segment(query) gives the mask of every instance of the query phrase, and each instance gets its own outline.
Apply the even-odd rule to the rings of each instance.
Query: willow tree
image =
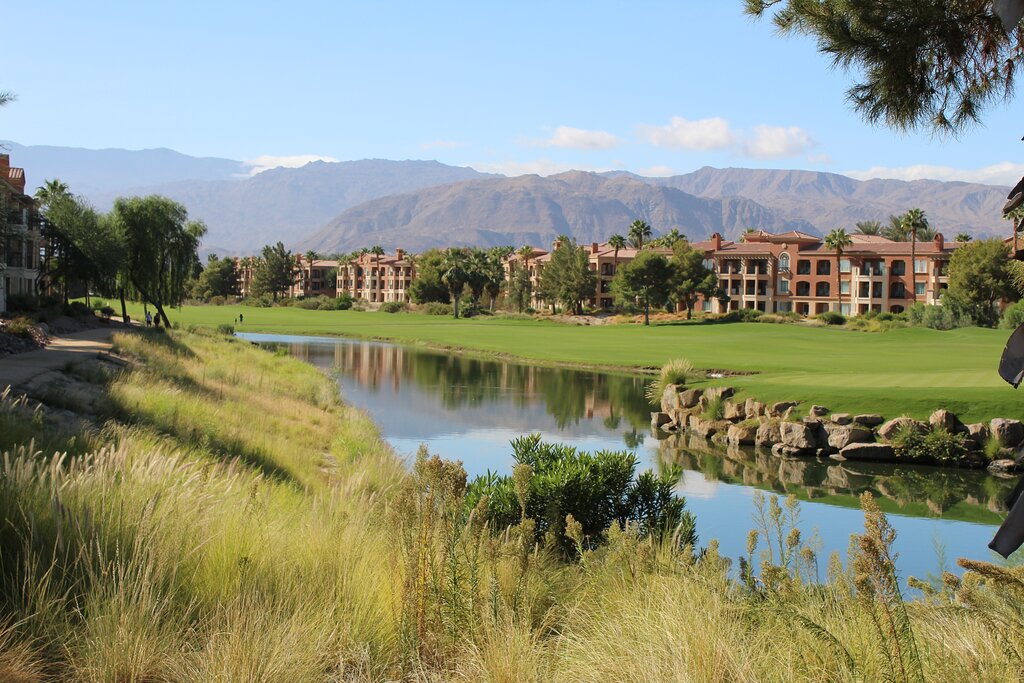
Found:
[[[872,123],[882,123],[900,130],[926,128],[938,133],[955,133],[981,121],[981,111],[988,105],[1008,99],[1013,91],[1016,73],[1024,61],[1024,36],[1019,13],[1010,13],[1003,7],[998,8],[989,0],[744,0],[747,13],[759,18],[769,13],[782,34],[806,35],[816,40],[818,50],[829,58],[833,65],[857,75],[846,96],[854,109]]]
[[[199,266],[198,251],[199,242],[207,229],[201,221],[189,221],[185,206],[164,197],[153,195],[145,197],[121,198],[116,200],[111,215],[124,242],[125,254],[124,270],[132,287],[144,302],[151,304],[156,309],[158,320],[162,320],[165,326],[170,325],[165,308],[180,305],[187,295],[189,282]]]

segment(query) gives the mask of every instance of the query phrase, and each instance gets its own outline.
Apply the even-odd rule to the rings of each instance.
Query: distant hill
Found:
[[[606,240],[612,233],[625,233],[633,220],[640,218],[661,230],[677,228],[696,240],[717,231],[734,238],[751,224],[771,230],[799,229],[813,232],[813,226],[804,220],[782,220],[774,211],[746,198],[702,199],[670,187],[661,187],[627,177],[611,178],[592,173],[574,171],[548,177],[531,175],[464,182],[370,201],[344,212],[319,231],[296,244],[300,248],[325,252],[345,251],[373,244],[414,250],[449,245],[550,244],[559,234],[569,234],[582,243]]]
[[[840,226],[852,231],[856,222],[864,220],[878,220],[886,224],[890,215],[902,213],[913,207],[922,208],[935,228],[951,236],[961,231],[982,235],[1005,234],[1008,225],[1001,218],[1001,210],[1009,188],[988,185],[930,180],[906,181],[883,179],[860,181],[838,174],[796,170],[760,170],[736,168],[720,169],[705,167],[692,173],[665,178],[641,178],[646,183],[675,188],[699,197],[720,198],[741,196],[771,208],[786,220],[806,220],[823,233]]]
[[[129,188],[187,180],[211,181],[232,179],[247,174],[249,170],[243,162],[228,159],[192,157],[167,149],[132,150],[116,149],[102,149],[98,150],[52,146],[27,146],[12,142],[0,142],[0,146],[7,148],[12,158],[12,164],[26,169],[27,187],[33,191],[47,180],[58,178],[68,184],[74,192],[90,197],[106,193],[117,194]]]

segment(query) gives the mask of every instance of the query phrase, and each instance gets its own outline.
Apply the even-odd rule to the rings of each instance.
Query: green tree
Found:
[[[841,263],[842,255],[845,249],[854,243],[844,228],[837,228],[829,232],[824,239],[824,244],[827,249],[835,251],[837,290],[840,313],[842,310]]]
[[[447,289],[451,298],[454,318],[459,318],[459,302],[463,291],[469,280],[469,268],[467,251],[463,248],[450,248],[445,251],[441,267],[441,281]]]
[[[649,315],[651,306],[662,306],[668,299],[673,278],[673,269],[666,257],[656,252],[647,250],[639,252],[635,258],[620,269],[612,283],[613,293],[620,302],[628,303],[639,299],[644,307],[644,324],[649,326]]]
[[[630,245],[639,250],[643,248],[644,242],[652,236],[653,232],[651,226],[643,220],[637,219],[629,226],[628,235]]]
[[[416,261],[415,277],[410,287],[410,297],[413,302],[419,304],[433,302],[450,303],[450,294],[447,287],[442,281],[441,277],[443,272],[444,252],[438,249],[430,249],[418,255]]]
[[[505,264],[514,251],[512,246],[500,246],[488,249],[488,277],[485,290],[490,300],[490,311],[494,311],[503,286],[505,286]]]
[[[759,17],[772,12],[775,25],[784,34],[808,35],[817,41],[818,50],[828,56],[834,66],[856,73],[858,79],[846,94],[853,107],[871,123],[881,122],[898,129],[925,127],[944,133],[956,132],[980,121],[980,113],[987,105],[1008,98],[1012,92],[1015,74],[1024,56],[1020,30],[1005,26],[993,12],[992,3],[982,0],[918,0],[910,3],[905,0],[745,0],[747,14]]]
[[[880,222],[876,220],[867,220],[865,221],[860,221],[855,224],[857,229],[856,234],[876,236],[881,234],[882,226]]]
[[[949,264],[949,287],[943,299],[943,304],[960,308],[979,325],[995,326],[999,319],[997,303],[1004,299],[1013,300],[1018,297],[1012,282],[1008,247],[1003,241],[996,238],[972,241],[953,252]]]
[[[905,213],[902,220],[905,230],[911,235],[911,272],[912,288],[911,290],[912,300],[916,301],[917,296],[916,291],[916,248],[917,240],[921,237],[927,239],[931,239],[931,231],[924,211],[918,208],[912,208]]]
[[[525,265],[513,261],[510,271],[510,279],[508,287],[508,293],[511,304],[515,306],[519,313],[523,313],[529,308],[531,299],[532,289],[532,285],[528,270]]]
[[[286,249],[281,241],[272,246],[268,245],[264,246],[261,256],[254,270],[252,288],[255,295],[271,294],[275,302],[279,295],[285,292],[294,284],[296,272],[295,259],[292,253]]]
[[[677,242],[682,241],[686,241],[688,238],[677,229],[673,228],[673,229],[657,238],[650,241],[650,245],[662,248],[673,249]]]
[[[538,284],[538,295],[551,306],[560,305],[564,311],[578,313],[582,312],[582,302],[593,296],[596,289],[596,277],[590,267],[588,251],[568,236],[563,235],[558,238],[558,247],[551,253],[549,261],[542,270]]]
[[[125,273],[132,287],[144,301],[154,306],[158,317],[167,326],[171,325],[164,308],[180,305],[187,293],[187,285],[198,264],[198,243],[206,231],[205,225],[198,221],[189,222],[185,206],[164,197],[152,195],[146,197],[118,198],[115,202],[112,214],[126,247]]]
[[[973,238],[973,236],[966,232],[958,232],[955,237],[955,241],[964,244],[971,241]]]
[[[225,297],[237,295],[238,291],[238,276],[233,258],[227,257],[220,259],[214,254],[210,254],[203,270],[195,281],[192,288],[192,296],[197,299],[208,300],[215,296]]]
[[[704,252],[695,249],[684,239],[675,244],[673,257],[670,263],[672,268],[671,295],[677,302],[685,307],[687,314],[686,319],[690,319],[699,294],[708,299],[720,295],[718,279],[713,270],[706,267],[704,263]]]
[[[609,238],[608,243],[613,249],[613,275],[617,270],[617,266],[619,251],[626,248],[627,244],[626,238],[616,233]]]
[[[894,241],[903,242],[909,241],[910,236],[908,224],[904,220],[904,215],[890,215],[888,224],[881,229],[881,235],[886,238]]]

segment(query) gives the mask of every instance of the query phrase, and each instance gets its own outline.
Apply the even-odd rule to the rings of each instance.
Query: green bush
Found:
[[[450,304],[434,302],[430,302],[425,304],[420,305],[418,310],[427,315],[445,316],[452,314],[452,308]]]
[[[221,324],[216,327],[218,333],[229,336],[234,336],[235,332],[234,326],[230,324]]]
[[[102,305],[98,310],[101,316],[106,319],[110,319],[114,315],[115,311],[111,306],[107,305]]]
[[[347,292],[343,292],[333,300],[333,310],[348,310],[352,308],[353,304],[353,297]]]
[[[242,305],[260,308],[267,308],[273,306],[273,298],[269,295],[263,294],[263,295],[247,297],[241,301]]]
[[[33,321],[26,317],[17,317],[7,323],[3,330],[14,336],[30,340],[33,339]]]
[[[912,325],[926,327],[938,330],[947,330],[973,326],[974,322],[970,316],[952,306],[941,305],[937,306],[918,303],[911,307],[907,313],[907,320]]]
[[[1024,301],[1012,304],[1006,308],[1002,315],[1000,326],[1006,329],[1015,329],[1024,323]]]
[[[685,511],[685,501],[674,494],[675,477],[658,477],[649,471],[635,477],[638,461],[635,455],[626,451],[581,452],[570,446],[543,442],[538,434],[517,438],[512,443],[516,463],[511,476],[501,476],[491,473],[478,477],[470,484],[466,499],[467,510],[472,510],[484,495],[488,496],[488,515],[497,534],[527,518],[535,521],[536,542],[544,542],[559,550],[566,557],[576,557],[580,549],[592,549],[606,541],[606,532],[614,523],[622,527],[627,523],[642,536],[672,533],[679,529],[678,540],[681,546],[696,544],[695,522],[691,514]],[[575,529],[567,529],[566,519],[569,514],[580,526]],[[567,538],[567,532],[577,538]]]
[[[889,441],[898,457],[912,460],[929,459],[942,463],[958,462],[964,458],[968,452],[965,435],[952,433],[942,428],[937,428],[925,433],[920,432],[911,426],[907,426],[901,430]]]
[[[646,396],[652,405],[658,405],[665,390],[670,385],[685,385],[698,376],[691,362],[686,359],[674,359],[663,365],[657,378],[648,384],[646,391]]]
[[[380,308],[380,311],[386,313],[396,313],[404,311],[407,309],[407,305],[402,302],[396,302],[392,301],[383,303]]]
[[[840,313],[835,311],[826,311],[815,316],[816,319],[828,325],[844,325],[846,322],[846,317]]]
[[[220,295],[215,295],[210,297],[207,303],[210,305],[219,306],[223,306],[226,302],[225,297]]]

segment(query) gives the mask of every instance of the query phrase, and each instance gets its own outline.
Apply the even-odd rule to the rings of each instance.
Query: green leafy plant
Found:
[[[658,405],[665,390],[669,385],[683,386],[700,376],[689,360],[682,358],[669,361],[663,365],[657,378],[648,384],[646,390],[646,395],[651,405]]]

